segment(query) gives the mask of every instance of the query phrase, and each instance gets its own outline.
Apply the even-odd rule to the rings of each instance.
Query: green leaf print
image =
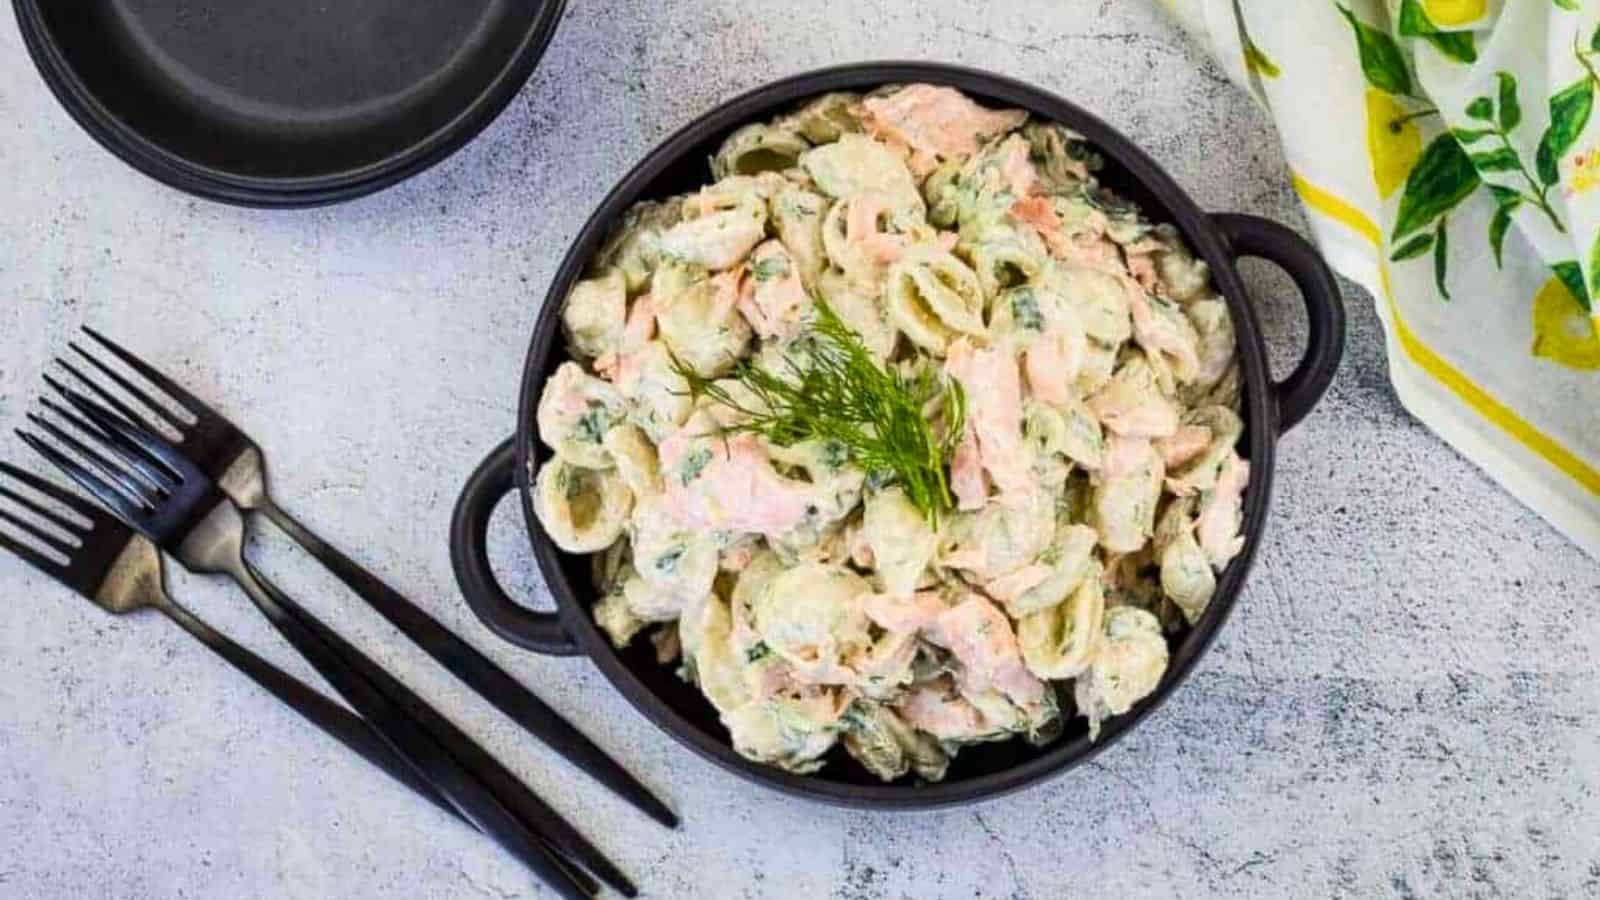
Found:
[[[1499,105],[1499,126],[1502,131],[1509,132],[1517,128],[1521,121],[1522,115],[1517,91],[1518,85],[1515,77],[1511,72],[1497,72]]]
[[[1515,171],[1520,168],[1520,161],[1514,150],[1503,147],[1495,150],[1472,154],[1471,159],[1476,168],[1481,172],[1496,172]]]
[[[1391,94],[1412,95],[1412,81],[1401,50],[1392,37],[1383,31],[1360,22],[1347,7],[1339,6],[1340,11],[1355,31],[1362,69],[1367,81],[1374,87]]]
[[[1503,268],[1503,243],[1514,220],[1515,206],[1498,208],[1491,220],[1489,228],[1489,240],[1497,268]]]
[[[1591,296],[1585,284],[1581,268],[1576,261],[1563,261],[1550,266],[1557,277],[1561,279],[1572,294],[1577,299],[1586,313],[1592,313]]]
[[[1491,128],[1480,129],[1456,128],[1451,131],[1457,141],[1465,145],[1470,145],[1487,137],[1497,134],[1496,130]]]
[[[1435,237],[1430,233],[1423,233],[1412,238],[1396,249],[1389,259],[1393,262],[1399,262],[1418,257],[1426,253],[1433,248]]]
[[[1503,242],[1514,220],[1515,213],[1524,201],[1524,196],[1515,190],[1496,185],[1487,185],[1496,202],[1496,211],[1491,220],[1489,228],[1489,242],[1498,268],[1503,268]]]
[[[1451,134],[1464,145],[1470,145],[1492,136],[1498,138],[1500,146],[1492,150],[1472,152],[1469,159],[1481,174],[1516,173],[1529,189],[1526,194],[1502,186],[1490,185],[1493,190],[1510,192],[1535,205],[1545,214],[1558,232],[1566,232],[1548,199],[1549,185],[1541,186],[1522,159],[1511,139],[1510,132],[1518,127],[1522,121],[1517,79],[1509,72],[1501,71],[1496,74],[1497,84],[1496,97],[1480,96],[1469,102],[1466,112],[1469,117],[1489,123],[1490,127],[1481,129],[1454,129]]]
[[[1514,206],[1519,204],[1525,199],[1523,195],[1514,189],[1492,184],[1486,186],[1494,198],[1497,207]]]
[[[1590,296],[1600,296],[1600,233],[1597,233],[1590,252]]]
[[[1438,32],[1437,28],[1427,16],[1420,3],[1415,0],[1402,0],[1397,24],[1399,33],[1404,36],[1413,37],[1419,37]]]
[[[1552,0],[1557,7],[1571,11],[1581,11],[1580,4],[1581,0]]]
[[[1473,32],[1467,31],[1459,32],[1441,32],[1425,35],[1425,39],[1444,55],[1458,62],[1469,64],[1477,62],[1478,58]]]
[[[1590,45],[1591,52],[1600,53],[1600,26],[1597,26],[1595,31],[1591,38]]]
[[[1551,122],[1539,143],[1536,160],[1538,173],[1542,183],[1548,188],[1559,182],[1559,164],[1561,159],[1574,145],[1587,125],[1593,110],[1594,101],[1590,78],[1586,76],[1550,98],[1549,105]]]
[[[1441,215],[1452,209],[1479,187],[1481,180],[1470,158],[1449,133],[1438,135],[1429,145],[1408,177],[1398,212],[1392,239],[1397,241],[1425,227]]]
[[[1446,284],[1446,279],[1448,259],[1448,244],[1447,217],[1441,215],[1436,232],[1433,261],[1436,286],[1442,298],[1448,301],[1452,298]]]
[[[1427,15],[1421,3],[1416,0],[1403,0],[1397,23],[1399,34],[1409,37],[1419,37],[1426,40],[1445,56],[1462,63],[1475,63],[1478,58],[1474,36],[1471,31],[1445,31],[1438,28]]]

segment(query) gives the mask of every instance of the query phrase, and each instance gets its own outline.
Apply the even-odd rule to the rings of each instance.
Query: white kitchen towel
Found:
[[[1600,0],[1160,0],[1272,116],[1318,243],[1333,267],[1372,292],[1387,333],[1391,380],[1408,409],[1596,558],[1600,551],[1600,189]]]

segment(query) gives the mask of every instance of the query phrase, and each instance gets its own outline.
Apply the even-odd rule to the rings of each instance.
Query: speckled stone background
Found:
[[[1146,725],[1087,767],[1024,794],[949,813],[887,816],[820,808],[753,789],[692,756],[635,715],[586,661],[540,659],[497,642],[468,614],[453,585],[444,537],[455,491],[481,455],[510,430],[525,339],[558,256],[609,185],[658,140],[719,100],[777,76],[840,61],[907,56],[974,63],[1038,83],[1096,110],[1144,144],[1207,209],[1251,211],[1304,227],[1268,122],[1147,2],[839,0],[575,0],[537,75],[494,127],[462,153],[410,183],[368,200],[315,212],[257,213],[197,202],[143,179],[94,145],[56,105],[34,73],[11,22],[0,33],[0,427],[19,425],[46,363],[83,321],[117,334],[242,421],[267,446],[284,502],[504,663],[670,798],[686,825],[668,834],[579,777],[463,688],[278,538],[262,539],[256,554],[312,607],[435,700],[592,834],[657,898],[952,898],[956,897],[1600,896],[1600,693],[1595,684],[1600,569],[1408,417],[1386,383],[1380,328],[1367,297],[1352,291],[1349,358],[1321,410],[1282,442],[1275,513],[1240,609],[1192,680]],[[527,876],[495,848],[353,761],[157,616],[116,621],[4,558],[0,583],[0,897],[124,900],[542,896]],[[230,588],[175,574],[174,592],[210,619],[297,672],[308,672]],[[1293,361],[1303,327],[1281,275],[1250,266],[1279,371]],[[494,533],[499,570],[529,598],[544,592],[507,506]],[[9,432],[0,442],[5,458],[28,456]]]

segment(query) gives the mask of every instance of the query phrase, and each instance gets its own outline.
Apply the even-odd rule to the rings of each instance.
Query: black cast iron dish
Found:
[[[554,279],[534,331],[521,390],[520,423],[515,437],[494,451],[466,485],[452,524],[452,555],[458,580],[473,610],[498,636],[546,655],[588,655],[626,698],[655,724],[706,758],[757,783],[800,796],[851,806],[900,809],[948,805],[999,795],[1058,773],[1114,743],[1172,693],[1210,644],[1234,606],[1266,523],[1277,438],[1307,414],[1329,386],[1343,351],[1344,316],[1336,281],[1316,251],[1295,233],[1273,222],[1246,215],[1206,215],[1149,157],[1108,125],[1067,101],[1012,80],[969,69],[922,63],[879,63],[831,69],[781,80],[726,103],[679,132],[639,164],[608,197],[577,238]],[[834,760],[814,776],[798,776],[746,760],[733,751],[714,711],[699,691],[656,662],[647,640],[618,653],[594,624],[589,612],[594,596],[588,559],[564,555],[546,537],[532,510],[530,477],[551,454],[535,433],[534,412],[545,379],[567,357],[560,334],[559,311],[569,289],[624,211],[637,201],[695,189],[711,180],[707,161],[727,133],[748,122],[768,119],[805,98],[832,90],[870,90],[884,83],[927,82],[952,86],[989,105],[1024,108],[1081,132],[1107,159],[1102,181],[1157,221],[1173,222],[1212,269],[1216,286],[1228,300],[1236,328],[1244,378],[1244,417],[1248,426],[1240,447],[1253,466],[1245,503],[1245,548],[1220,578],[1216,596],[1196,627],[1174,639],[1170,666],[1158,690],[1133,711],[1106,724],[1097,743],[1090,744],[1082,718],[1069,723],[1063,739],[1039,749],[1020,740],[966,747],[953,761],[946,781],[934,785],[884,784],[847,759]],[[1304,298],[1310,323],[1307,355],[1282,383],[1271,380],[1259,326],[1234,262],[1243,255],[1268,259],[1288,271]],[[513,602],[493,579],[484,545],[493,506],[514,487],[519,491],[536,558],[559,608],[555,614],[535,612]]]
[[[459,149],[491,122],[524,85],[556,29],[566,0],[275,0],[269,3],[196,3],[191,0],[13,0],[19,27],[37,67],[61,103],[92,137],[132,166],[173,187],[215,200],[247,206],[302,207],[338,202],[371,193],[410,177]]]

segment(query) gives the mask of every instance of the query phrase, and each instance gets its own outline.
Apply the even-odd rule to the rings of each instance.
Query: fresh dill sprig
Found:
[[[824,302],[819,301],[807,335],[802,336],[785,356],[783,375],[758,367],[749,360],[740,361],[731,376],[751,395],[749,400],[736,397],[725,386],[701,375],[674,359],[674,367],[687,384],[692,398],[706,397],[739,413],[742,420],[721,431],[757,433],[776,445],[787,446],[811,439],[836,442],[845,448],[850,461],[883,483],[896,482],[933,526],[954,504],[946,468],[965,427],[966,399],[960,384],[925,365],[910,375],[892,366],[879,366],[859,336]],[[931,418],[935,401],[942,401],[942,427],[937,427]]]

